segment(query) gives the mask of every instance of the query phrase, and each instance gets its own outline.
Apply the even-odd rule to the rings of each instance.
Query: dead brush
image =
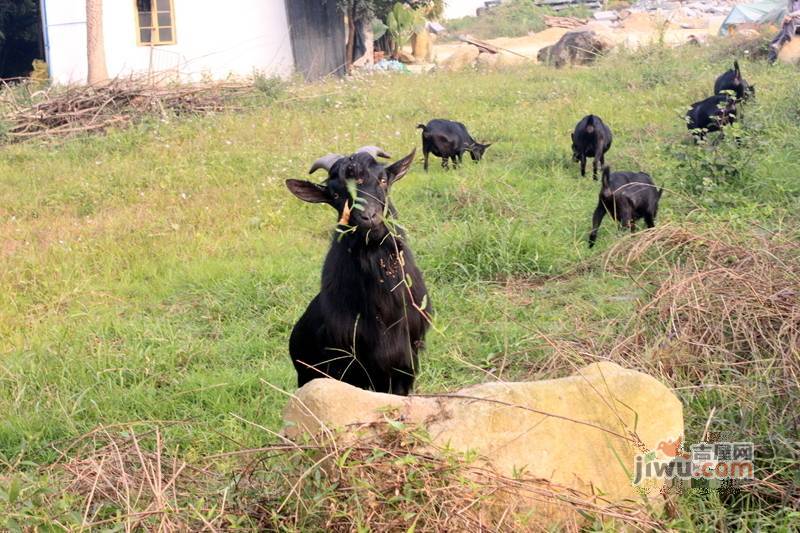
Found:
[[[182,531],[203,529],[214,530],[227,523],[227,492],[215,490],[221,486],[222,476],[204,467],[192,466],[165,450],[161,430],[153,429],[138,433],[132,425],[125,432],[117,428],[100,428],[77,440],[62,460],[50,467],[52,478],[61,482],[63,491],[77,498],[82,514],[80,521],[72,525],[87,530],[113,526],[123,527],[125,531]]]
[[[800,243],[795,240],[782,240],[774,236],[739,235],[722,229],[713,234],[685,225],[665,225],[621,239],[605,255],[604,268],[614,274],[626,276],[645,293],[627,323],[620,323],[618,336],[572,339],[546,339],[554,353],[537,375],[558,375],[603,358],[648,372],[673,387],[686,405],[696,405],[687,412],[687,432],[696,431],[695,440],[725,437],[756,443],[756,480],[743,487],[746,493],[762,500],[767,506],[789,506],[800,510],[800,485],[796,478],[800,449],[796,436],[800,433]],[[698,402],[712,404],[707,415],[697,413]]]
[[[663,226],[631,240],[622,241],[607,252],[605,262],[608,269],[621,271],[633,277],[639,285],[652,273],[659,276],[658,288],[647,303],[640,306],[623,339],[617,343],[615,350],[628,357],[649,353],[666,376],[680,370],[688,380],[698,383],[721,377],[730,372],[780,375],[780,380],[773,382],[773,389],[796,399],[800,386],[800,245],[792,241],[780,242],[763,239],[743,241],[730,233],[720,232],[711,237],[685,227]],[[650,343],[645,334],[655,323],[665,337]],[[660,264],[668,264],[662,272]]]
[[[367,434],[345,440],[331,433],[299,444],[287,440],[255,449],[245,449],[209,456],[190,464],[166,448],[160,428],[137,431],[135,426],[101,427],[75,441],[63,454],[62,459],[46,469],[53,491],[44,507],[53,511],[59,498],[69,495],[70,511],[66,516],[51,515],[47,520],[69,530],[121,529],[127,531],[365,531],[549,531],[541,513],[534,515],[526,508],[526,502],[542,503],[549,512],[571,511],[563,530],[576,531],[587,524],[614,524],[641,531],[664,530],[665,526],[638,503],[612,504],[599,495],[591,495],[525,475],[524,471],[513,477],[502,476],[484,465],[480,458],[434,447],[422,430],[389,420],[372,426]]]
[[[251,516],[260,516],[259,529],[282,531],[324,530],[329,531],[548,531],[548,525],[541,514],[532,515],[525,507],[527,500],[545,504],[547,509],[571,510],[573,518],[562,527],[567,531],[577,531],[588,523],[611,522],[635,530],[659,530],[665,527],[642,507],[632,503],[628,505],[610,504],[602,496],[586,494],[520,473],[511,479],[485,467],[478,457],[471,457],[434,447],[422,431],[395,421],[373,425],[371,434],[343,443],[330,438],[314,440],[314,444],[300,446],[291,454],[280,456],[277,467],[273,450],[262,450],[272,459],[256,458],[239,484],[238,495],[251,498],[249,503],[240,502]]]

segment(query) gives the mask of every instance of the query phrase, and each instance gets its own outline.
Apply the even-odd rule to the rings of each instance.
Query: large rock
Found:
[[[641,495],[631,483],[630,475],[636,454],[646,450],[656,450],[660,442],[672,442],[683,435],[682,404],[670,390],[651,376],[606,362],[589,365],[568,378],[534,382],[481,384],[452,394],[428,397],[402,397],[365,391],[334,380],[317,379],[300,388],[285,410],[286,434],[294,439],[303,432],[314,434],[331,429],[343,429],[351,432],[368,431],[388,416],[425,427],[434,444],[462,451],[476,451],[491,468],[508,477],[520,472],[589,494],[602,494],[612,502],[641,501]],[[526,502],[531,509],[552,521],[574,520],[573,510],[563,507],[553,510],[553,505],[533,500]],[[658,489],[648,492],[653,504],[659,504]]]
[[[613,45],[611,41],[591,30],[568,32],[555,44],[541,49],[537,55],[539,62],[560,68],[567,65],[584,65],[592,63],[599,56],[611,49]]]

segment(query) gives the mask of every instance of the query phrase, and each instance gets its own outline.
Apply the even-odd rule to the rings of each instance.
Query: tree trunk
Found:
[[[356,9],[354,5],[347,18],[348,27],[348,31],[345,57],[346,63],[346,71],[349,75],[353,69],[353,58],[355,34],[355,15]]]
[[[102,4],[103,0],[86,0],[87,55],[88,65],[88,83],[92,85],[104,83],[108,80],[108,75],[106,65],[103,35],[102,10]]]

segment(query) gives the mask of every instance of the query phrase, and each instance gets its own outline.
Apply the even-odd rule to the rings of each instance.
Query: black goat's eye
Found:
[[[339,194],[337,193],[333,193],[333,198],[335,199],[339,199]]]

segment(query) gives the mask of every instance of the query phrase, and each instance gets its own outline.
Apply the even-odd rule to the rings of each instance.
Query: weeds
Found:
[[[297,444],[287,441],[254,449],[214,455],[190,464],[164,448],[161,431],[138,424],[125,428],[101,428],[75,441],[61,460],[46,469],[38,480],[10,478],[1,503],[3,526],[9,530],[56,526],[61,529],[97,529],[117,525],[128,530],[184,531],[188,530],[349,531],[394,531],[411,529],[422,531],[499,531],[542,530],[540,517],[531,515],[527,506],[536,501],[555,516],[563,516],[565,530],[576,531],[582,525],[612,521],[640,530],[663,529],[662,523],[648,516],[646,510],[633,504],[609,504],[601,495],[591,495],[521,474],[512,478],[496,474],[478,457],[435,448],[423,431],[394,420],[375,424],[366,435],[339,443],[333,434]]]
[[[698,197],[700,201],[707,204],[719,200],[721,190],[746,189],[748,185],[747,181],[752,174],[752,167],[764,148],[762,133],[751,124],[745,128],[738,122],[722,128],[723,132],[695,143],[675,143],[672,148],[677,167],[681,188]]]

